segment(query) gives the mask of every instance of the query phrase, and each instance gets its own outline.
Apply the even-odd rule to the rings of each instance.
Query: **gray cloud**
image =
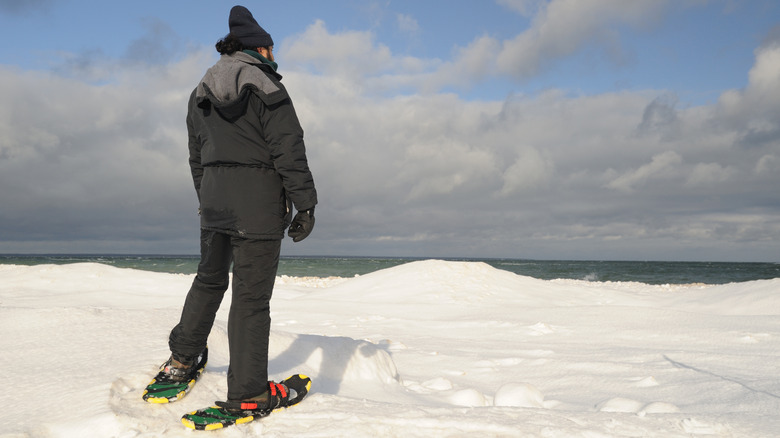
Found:
[[[780,44],[780,25],[775,25],[767,34],[762,41],[761,48],[771,48],[776,45]]]
[[[89,85],[78,80],[59,77],[49,74],[0,70],[2,92],[13,105],[3,105],[0,121],[0,193],[0,240],[3,252],[23,250],[26,241],[87,241],[114,242],[114,251],[123,252],[124,246],[115,242],[145,241],[150,245],[167,240],[180,238],[182,233],[175,228],[190,220],[189,231],[197,227],[196,200],[186,176],[186,136],[182,113],[189,91],[181,85],[176,88],[167,88],[171,79],[165,75],[176,73],[175,69],[162,73],[153,69],[131,72],[111,85]],[[180,76],[193,85],[202,71],[202,64]],[[193,67],[195,60],[185,60],[176,67],[183,70]],[[166,250],[158,244],[156,250]]]
[[[670,259],[777,260],[780,206],[776,188],[780,185],[780,78],[780,46],[759,46],[745,89],[725,90],[715,104],[678,108],[676,97],[665,90],[574,96],[555,89],[535,95],[512,95],[501,101],[469,101],[437,91],[452,82],[435,61],[406,59],[406,68],[398,68],[390,51],[372,54],[373,66],[358,65],[359,58],[377,46],[369,33],[332,34],[320,23],[280,45],[284,77],[305,130],[308,153],[320,197],[316,231],[302,244],[285,243],[286,254]],[[141,62],[117,71],[95,57],[88,70],[111,80],[97,84],[74,76],[0,69],[0,91],[10,103],[0,109],[0,252],[197,252],[196,201],[186,163],[185,112],[188,93],[215,58],[210,47],[162,65]],[[338,41],[342,51],[327,60],[340,68],[312,70],[309,66],[323,61],[314,44]],[[428,93],[402,94],[407,87],[428,88]]]
[[[136,63],[161,64],[166,64],[179,57],[181,52],[185,46],[184,41],[167,23],[157,18],[150,18],[143,19],[142,24],[145,30],[145,34],[131,42],[126,51],[124,56],[125,60]]]
[[[675,107],[677,103],[677,97],[673,95],[662,95],[653,100],[645,109],[643,113],[642,120],[638,128],[639,134],[646,135],[660,134],[662,137],[671,138],[675,133],[679,127],[679,121]]]
[[[771,259],[776,256],[779,204],[775,191],[778,142],[772,135],[779,124],[765,116],[777,109],[777,78],[766,77],[778,52],[759,50],[748,87],[742,90],[727,90],[718,104],[678,109],[676,97],[662,90],[657,93],[615,93],[575,98],[554,90],[537,96],[512,96],[504,102],[474,103],[443,95],[370,101],[359,95],[338,95],[346,88],[332,77],[291,76],[291,89],[307,98],[301,112],[313,150],[314,164],[322,167],[323,194],[332,189],[335,203],[320,210],[334,216],[333,224],[351,223],[350,232],[365,247],[380,251],[401,248],[408,252],[440,251],[451,254],[477,253],[513,256],[590,257],[705,258]],[[323,247],[340,248],[339,238]],[[760,140],[752,137],[757,130],[767,135]]]
[[[11,14],[21,15],[44,12],[48,12],[53,4],[55,0],[0,0],[0,11]]]

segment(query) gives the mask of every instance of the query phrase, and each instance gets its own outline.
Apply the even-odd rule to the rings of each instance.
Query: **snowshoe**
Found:
[[[216,402],[214,406],[194,411],[183,416],[181,421],[186,427],[197,430],[214,430],[236,424],[243,424],[270,415],[274,410],[288,407],[299,403],[306,395],[311,387],[311,378],[298,374],[290,377],[279,383],[269,382],[268,398],[264,400],[259,400]]]
[[[178,362],[172,357],[162,365],[158,373],[145,389],[143,395],[143,400],[152,403],[167,403],[176,401],[184,397],[197,381],[205,369],[208,357],[208,347],[199,356],[183,362]]]

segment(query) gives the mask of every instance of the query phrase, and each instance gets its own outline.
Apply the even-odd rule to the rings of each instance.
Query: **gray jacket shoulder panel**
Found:
[[[287,91],[277,78],[272,76],[272,72],[266,72],[264,64],[248,54],[239,52],[229,55],[223,55],[215,65],[208,69],[195,91],[197,101],[216,99],[215,103],[228,104],[240,98],[242,93],[246,87],[251,87],[252,91],[267,105],[273,105],[289,98]]]

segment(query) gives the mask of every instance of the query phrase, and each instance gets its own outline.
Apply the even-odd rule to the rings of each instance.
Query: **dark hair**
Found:
[[[251,48],[245,47],[237,37],[231,33],[229,33],[223,38],[218,41],[215,45],[216,50],[223,55],[227,55],[247,49],[256,50],[256,48]]]

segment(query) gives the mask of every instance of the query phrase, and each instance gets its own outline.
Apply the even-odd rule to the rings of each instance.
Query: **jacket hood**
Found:
[[[270,96],[277,95],[281,90],[286,97],[286,92],[277,81],[281,79],[281,76],[259,60],[245,53],[237,52],[229,55],[223,55],[215,65],[208,69],[195,90],[195,97],[198,106],[202,108],[213,106],[224,117],[230,121],[244,114],[250,94],[256,93],[262,96]],[[270,76],[277,80],[272,80]]]

